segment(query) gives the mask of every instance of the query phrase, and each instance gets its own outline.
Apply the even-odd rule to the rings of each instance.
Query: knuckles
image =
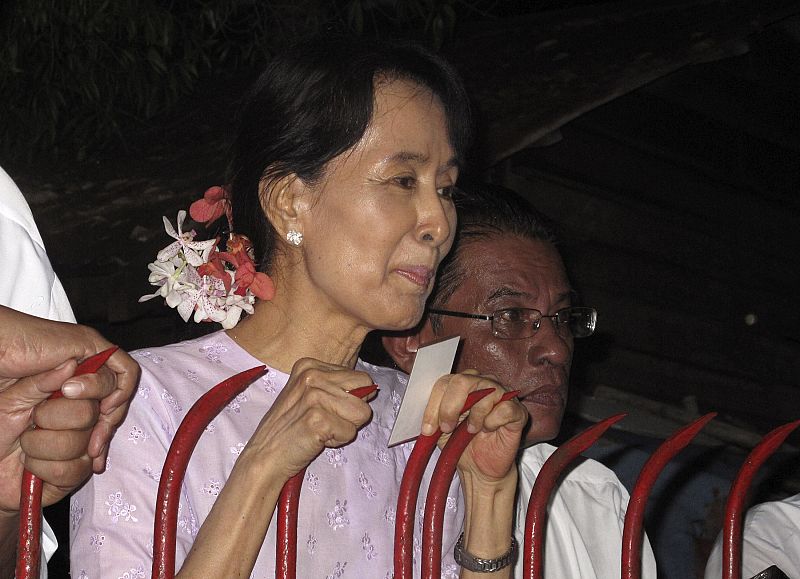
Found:
[[[33,409],[33,420],[40,428],[58,430],[83,430],[93,427],[97,422],[99,415],[99,403],[95,400],[72,400],[62,399],[46,401]]]

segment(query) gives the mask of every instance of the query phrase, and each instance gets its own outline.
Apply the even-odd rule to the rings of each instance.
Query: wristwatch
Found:
[[[518,549],[517,542],[512,535],[511,545],[508,551],[504,554],[497,558],[491,559],[485,559],[477,557],[464,550],[464,534],[462,532],[454,548],[454,559],[460,566],[470,571],[490,573],[500,570],[515,562]]]

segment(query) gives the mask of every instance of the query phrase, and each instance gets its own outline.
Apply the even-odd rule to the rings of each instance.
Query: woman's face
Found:
[[[304,287],[313,294],[302,298],[328,309],[327,314],[343,315],[368,328],[403,329],[415,325],[421,317],[438,265],[452,245],[456,216],[451,194],[458,172],[446,127],[446,118],[439,100],[428,90],[410,82],[397,80],[376,86],[373,118],[362,139],[350,150],[330,162],[320,183],[308,189],[306,207],[297,218],[304,236],[302,244]]]

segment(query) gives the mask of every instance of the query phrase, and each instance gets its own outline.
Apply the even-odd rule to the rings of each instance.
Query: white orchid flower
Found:
[[[203,241],[194,241],[195,231],[183,232],[182,227],[187,214],[185,210],[179,210],[177,218],[177,232],[170,222],[165,216],[163,219],[165,230],[170,237],[177,240],[157,253],[157,260],[165,262],[170,260],[182,251],[187,262],[192,266],[197,267],[207,262],[211,252],[216,245],[218,240],[214,239]]]

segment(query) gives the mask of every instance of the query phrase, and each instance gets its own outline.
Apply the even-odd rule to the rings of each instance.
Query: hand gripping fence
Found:
[[[181,486],[191,454],[206,426],[234,398],[267,369],[262,365],[240,373],[218,384],[199,399],[184,418],[170,447],[160,478],[155,521],[152,578],[174,579],[177,517]],[[525,579],[544,578],[543,559],[548,502],[562,475],[578,456],[598,440],[606,430],[626,415],[618,414],[597,423],[560,446],[543,465],[529,499],[522,556]],[[641,575],[641,552],[644,514],[648,496],[658,476],[673,457],[689,444],[716,413],[710,413],[680,429],[658,447],[644,466],[633,490],[626,514],[623,536],[621,579],[639,579]],[[440,454],[429,487],[423,519],[422,556],[422,579],[440,577],[442,550],[442,527],[447,495],[459,458],[473,437],[463,421],[455,430]],[[800,424],[800,419],[777,428],[765,436],[749,455],[731,487],[723,530],[723,579],[741,579],[742,520],[745,509],[745,497],[756,472]],[[419,435],[409,459],[399,491],[396,515],[394,565],[394,579],[412,579],[414,517],[421,480],[441,434],[438,430],[433,435]],[[39,575],[41,520],[41,481],[26,471],[23,477],[18,558],[16,575],[17,579],[36,579]],[[276,578],[296,579],[297,515],[304,470],[285,483],[278,502],[278,532],[276,552]],[[78,368],[75,375],[95,372],[115,352],[114,348],[87,359]],[[462,414],[494,390],[488,389],[473,392],[467,397]],[[374,385],[349,391],[353,396],[366,397],[378,388]],[[514,398],[518,392],[508,392],[497,403]],[[772,567],[756,576],[761,577],[777,568]]]
[[[16,573],[17,579],[37,579],[40,575],[41,526],[42,514],[42,503],[43,481],[25,469],[22,478],[20,501],[20,517],[18,551]],[[74,376],[96,373],[116,351],[118,347],[114,346],[88,358],[78,365],[75,371]],[[51,400],[62,397],[62,393],[58,391],[49,396]]]

